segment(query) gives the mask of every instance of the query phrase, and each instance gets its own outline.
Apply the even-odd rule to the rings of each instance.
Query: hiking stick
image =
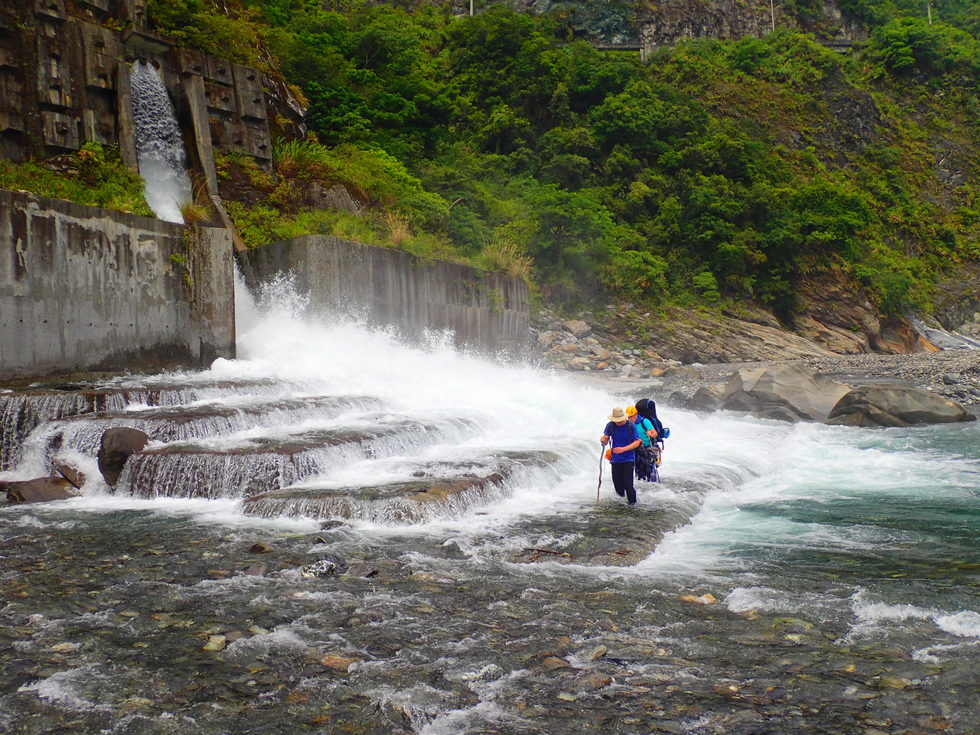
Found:
[[[602,477],[602,471],[603,467],[602,462],[604,456],[605,450],[605,446],[602,444],[599,457],[599,472],[597,489],[596,500],[596,504],[600,503],[599,502],[600,492]]]

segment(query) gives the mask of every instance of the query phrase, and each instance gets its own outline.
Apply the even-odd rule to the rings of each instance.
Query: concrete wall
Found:
[[[218,356],[234,356],[234,289],[230,231],[220,229],[192,228],[147,218],[27,194],[0,190],[0,379],[94,371],[133,370],[206,365]]]
[[[528,286],[521,280],[497,274],[488,274],[469,267],[442,261],[423,261],[405,252],[362,244],[327,236],[304,236],[238,253],[245,278],[251,287],[284,272],[295,273],[298,288],[310,294],[313,305],[345,313],[363,314],[370,323],[396,326],[406,334],[417,336],[426,329],[453,330],[457,344],[485,351],[520,351],[529,337]]]

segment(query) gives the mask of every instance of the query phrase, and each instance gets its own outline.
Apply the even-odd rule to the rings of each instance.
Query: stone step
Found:
[[[329,469],[369,458],[416,452],[464,429],[465,422],[458,419],[443,423],[431,423],[377,416],[358,427],[343,427],[257,436],[251,432],[238,438],[216,437],[151,446],[130,458],[120,479],[119,490],[141,497],[238,498],[278,489],[324,473]]]
[[[549,466],[559,462],[559,455],[549,452],[501,452],[495,454],[457,460],[453,462],[400,463],[403,470],[410,470],[411,478],[375,485],[314,486],[286,487],[246,498],[243,508],[246,514],[266,517],[299,516],[328,519],[357,519],[383,523],[418,523],[434,519],[457,516],[478,505],[486,503],[506,492],[506,483],[521,468]],[[467,468],[465,473],[460,472],[461,467]]]

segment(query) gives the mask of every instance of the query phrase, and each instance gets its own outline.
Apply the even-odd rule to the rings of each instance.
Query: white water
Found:
[[[131,90],[138,162],[140,173],[145,182],[145,196],[149,206],[159,218],[170,222],[184,223],[180,209],[181,205],[193,200],[192,186],[186,170],[186,155],[183,141],[170,98],[156,68],[147,61],[136,61],[131,68]]]
[[[731,611],[760,610],[850,620],[853,637],[886,636],[912,619],[925,620],[964,645],[980,640],[980,616],[974,609],[919,600],[915,588],[872,589],[862,581],[843,583],[831,593],[794,586],[795,557],[828,553],[900,560],[921,550],[930,533],[902,521],[901,509],[889,509],[927,494],[938,506],[975,503],[980,480],[980,457],[942,448],[946,445],[975,446],[976,426],[878,431],[757,420],[723,413],[702,416],[660,405],[661,418],[671,429],[661,469],[662,485],[641,488],[640,508],[688,502],[701,505],[692,522],[672,532],[648,558],[632,569],[536,565],[536,573],[595,576],[630,584],[666,579],[717,590]],[[456,544],[473,562],[504,558],[506,553],[555,541],[555,535],[515,530],[522,520],[594,512],[600,433],[613,406],[626,406],[641,395],[621,396],[605,384],[589,388],[560,374],[460,354],[436,334],[425,348],[403,345],[386,332],[369,329],[347,317],[309,313],[307,301],[284,281],[267,288],[256,304],[243,289],[237,294],[238,360],[217,360],[209,371],[162,377],[179,385],[212,384],[216,381],[277,381],[269,388],[289,396],[362,395],[380,399],[388,413],[440,426],[459,418],[473,422],[414,452],[384,456],[352,456],[297,484],[314,487],[373,485],[407,479],[414,463],[440,461],[463,467],[492,451],[558,452],[560,461],[519,473],[508,482],[505,495],[474,511],[412,525],[355,520],[354,526],[367,535],[411,534]],[[309,533],[317,523],[307,519],[267,520],[242,516],[240,501],[112,498],[94,486],[87,497],[70,502],[80,510],[95,512],[136,507],[189,516],[206,523],[268,527]],[[286,436],[311,424],[265,425],[213,441],[239,443],[257,435]],[[602,508],[618,504],[606,466],[602,486]],[[351,427],[372,414],[353,410],[335,420]],[[212,400],[229,406],[244,397],[225,394]],[[937,657],[946,649],[931,647],[917,655]],[[939,437],[926,447],[924,437]]]

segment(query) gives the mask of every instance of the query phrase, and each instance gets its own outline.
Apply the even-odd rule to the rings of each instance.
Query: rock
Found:
[[[590,661],[594,661],[606,655],[608,648],[604,645],[599,645],[594,649],[586,654],[586,656]]]
[[[215,652],[223,650],[226,646],[226,637],[223,635],[210,635],[202,649],[202,650]]]
[[[78,496],[72,483],[63,478],[46,477],[23,481],[0,481],[0,492],[5,492],[10,503],[32,503],[66,499]]]
[[[536,337],[536,341],[539,347],[546,349],[552,346],[556,340],[556,336],[554,332],[548,331],[538,332]]]
[[[699,387],[690,399],[686,399],[686,407],[694,410],[709,411],[714,411],[719,409],[724,400],[725,386],[720,384],[713,384]]]
[[[767,418],[792,421],[805,420],[822,421],[828,418],[831,410],[849,390],[848,386],[830,379],[804,367],[791,364],[780,364],[762,368],[742,369],[733,375],[726,386],[722,409],[744,411]]]
[[[347,567],[346,563],[338,557],[331,556],[322,558],[315,562],[306,565],[301,568],[301,572],[302,576],[307,578],[322,577],[343,573]]]
[[[580,339],[590,334],[592,329],[588,324],[581,320],[567,320],[562,323],[562,327],[576,337]]]
[[[55,459],[52,464],[56,470],[76,488],[80,488],[86,483],[86,477],[82,471],[77,467],[67,462],[61,460]]]
[[[956,402],[919,389],[896,384],[880,383],[856,388],[843,396],[829,413],[826,423],[838,425],[897,427],[929,424],[972,421],[977,419]]]
[[[546,656],[542,662],[542,667],[549,671],[566,668],[572,668],[570,663],[566,660],[562,658],[554,656]]]
[[[667,367],[661,374],[661,377],[679,380],[701,380],[702,374],[697,368],[688,366]],[[655,377],[653,373],[651,369],[651,377]]]
[[[679,597],[680,601],[703,605],[710,605],[718,603],[718,599],[711,593],[706,593],[700,596],[690,595],[684,595]]]
[[[270,545],[260,542],[255,542],[249,549],[249,553],[268,553],[272,551],[272,547]]]
[[[569,368],[573,370],[585,370],[591,368],[591,362],[588,358],[579,356],[571,358],[568,363]]]
[[[99,470],[108,485],[114,488],[126,462],[131,455],[140,451],[144,448],[149,439],[147,434],[137,429],[126,427],[119,427],[109,429],[103,433],[97,457]]]
[[[333,654],[326,654],[320,659],[320,663],[327,668],[336,671],[344,673],[348,672],[351,664],[359,661],[359,659],[351,657],[346,657]]]
[[[585,689],[594,690],[602,689],[612,683],[612,678],[603,674],[594,673],[585,676],[578,680],[578,685]]]

